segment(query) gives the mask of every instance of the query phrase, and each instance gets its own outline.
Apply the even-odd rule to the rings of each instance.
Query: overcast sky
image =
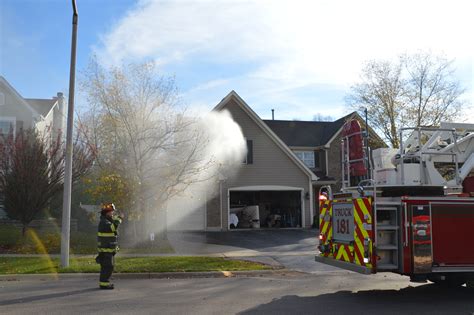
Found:
[[[348,112],[344,105],[344,98],[352,84],[356,83],[364,61],[371,59],[395,59],[399,54],[428,51],[454,59],[458,78],[467,90],[466,98],[472,103],[474,99],[474,51],[472,41],[473,9],[470,1],[303,1],[263,1],[217,0],[185,1],[77,0],[80,14],[78,68],[84,68],[91,54],[96,54],[104,64],[155,60],[164,74],[175,76],[185,103],[202,111],[211,110],[229,91],[234,90],[263,118],[271,118],[271,108],[275,109],[276,119],[292,119],[311,120],[315,114],[330,115],[337,119]],[[1,0],[0,32],[1,38],[0,73],[26,97],[49,97],[67,86],[70,39],[70,1],[25,1]],[[468,118],[474,123],[474,111],[470,111]]]

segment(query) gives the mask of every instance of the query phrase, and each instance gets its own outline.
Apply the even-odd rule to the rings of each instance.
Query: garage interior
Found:
[[[233,228],[297,228],[302,226],[302,212],[301,191],[230,191],[230,216],[235,214],[239,220],[237,226],[229,226]],[[248,209],[254,209],[258,206],[257,211],[249,212]]]

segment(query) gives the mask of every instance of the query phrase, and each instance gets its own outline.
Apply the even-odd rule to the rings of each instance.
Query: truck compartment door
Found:
[[[430,203],[432,216],[433,265],[440,267],[447,266],[474,266],[474,203],[434,203]]]

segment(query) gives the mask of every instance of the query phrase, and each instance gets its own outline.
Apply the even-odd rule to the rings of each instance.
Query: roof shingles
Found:
[[[341,128],[348,117],[352,115],[352,112],[351,114],[341,118],[333,122],[321,121],[298,121],[276,120],[263,120],[272,131],[287,145],[291,147],[317,147],[325,145],[337,132]]]

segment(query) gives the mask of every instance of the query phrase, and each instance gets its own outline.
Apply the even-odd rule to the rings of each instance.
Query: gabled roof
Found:
[[[25,106],[25,107],[29,109],[33,114],[38,115],[38,112],[27,102],[25,100],[16,90],[16,89],[11,86],[7,80],[2,76],[0,76],[0,83],[3,83]]]
[[[344,117],[333,122],[321,121],[299,121],[277,120],[263,120],[272,130],[281,139],[290,147],[317,147],[326,145],[329,141],[339,130],[344,124],[346,117]]]
[[[224,109],[225,107],[231,99],[234,99],[236,102],[249,117],[261,128],[264,133],[268,135],[270,139],[274,141],[277,146],[294,162],[297,166],[313,180],[318,180],[318,177],[299,159],[296,156],[289,148],[263,121],[237,93],[233,89],[227,96],[223,98],[219,104],[212,110],[218,111]]]
[[[36,116],[41,115],[44,119],[49,114],[57,103],[57,98],[47,99],[31,99],[23,98],[15,88],[9,84],[9,82],[2,76],[0,76],[0,82],[4,84],[7,88],[11,90],[16,97]]]
[[[323,121],[299,121],[277,120],[264,120],[264,123],[268,125],[272,131],[290,147],[310,147],[312,148],[325,146],[328,147],[341,131],[345,122],[354,118],[363,122],[362,118],[355,112],[353,112],[333,122]],[[379,140],[383,142],[375,132],[369,127],[371,136],[376,136]]]
[[[57,99],[25,99],[41,116],[46,117],[51,111],[56,104],[57,103]]]

